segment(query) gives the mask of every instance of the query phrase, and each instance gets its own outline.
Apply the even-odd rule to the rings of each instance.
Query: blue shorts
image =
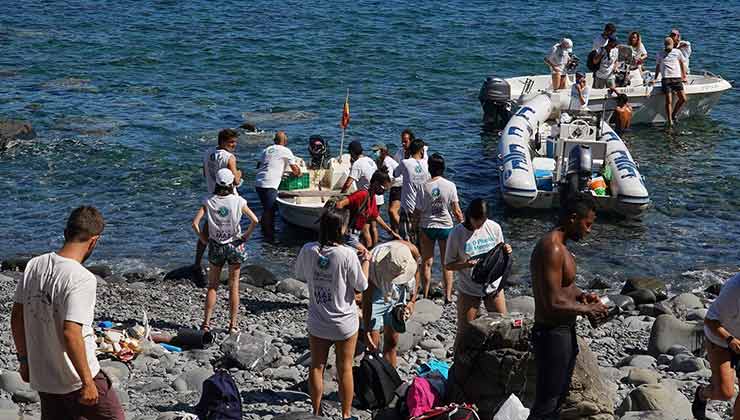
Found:
[[[210,263],[216,266],[222,266],[227,263],[230,265],[240,264],[247,261],[247,254],[244,241],[238,240],[230,243],[222,244],[212,240],[209,240],[208,245],[208,259]]]
[[[271,211],[275,209],[277,205],[278,190],[273,188],[266,188],[256,187],[256,191],[264,211]]]
[[[360,232],[353,229],[352,229],[344,236],[345,245],[357,249],[362,245],[359,238]]]
[[[430,240],[435,241],[447,240],[447,239],[453,228],[422,228],[421,230],[425,236],[427,236]]]
[[[399,297],[398,299],[392,299],[386,302],[383,296],[381,289],[376,287],[373,293],[370,326],[371,331],[378,331],[383,329],[385,325],[391,325],[392,307],[399,303],[405,303],[406,301],[407,287],[393,286],[395,289]]]

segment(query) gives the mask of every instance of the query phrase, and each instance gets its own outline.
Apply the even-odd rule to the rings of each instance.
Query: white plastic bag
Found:
[[[524,407],[523,405],[516,395],[511,394],[501,407],[492,420],[527,420],[530,410]]]

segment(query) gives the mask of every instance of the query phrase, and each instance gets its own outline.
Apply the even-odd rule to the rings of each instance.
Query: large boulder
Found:
[[[475,403],[478,407],[481,418],[491,418],[499,406],[514,392],[526,406],[531,406],[534,400],[536,377],[536,367],[533,353],[529,353],[533,321],[531,317],[525,317],[520,328],[514,325],[512,318],[498,314],[489,314],[473,321],[470,328],[465,329],[460,340],[461,345],[456,353],[448,384],[448,398],[452,401]],[[563,407],[563,419],[596,419],[613,415],[612,392],[601,376],[596,357],[590,350],[585,341],[578,339],[580,352],[577,358],[569,395]]]
[[[685,318],[689,311],[696,309],[705,308],[700,298],[690,293],[683,293],[678,295],[671,299],[670,303],[674,312],[678,317]]]
[[[413,314],[410,319],[421,324],[433,323],[437,321],[441,318],[443,311],[442,306],[435,304],[432,300],[426,299],[421,299],[416,302]]]
[[[665,282],[656,278],[644,277],[635,277],[627,280],[620,294],[635,297],[630,293],[641,290],[648,290],[655,298],[654,302],[657,301],[661,301],[667,299],[667,288]],[[639,302],[635,298],[635,302],[639,304],[644,303],[654,303],[652,302]]]
[[[296,297],[300,299],[309,299],[309,293],[307,284],[298,280],[291,278],[287,278],[277,283],[276,288],[276,292],[281,293],[288,294]]]
[[[0,270],[5,271],[24,271],[27,264],[34,256],[14,256],[16,257],[7,258],[3,260],[0,266]]]
[[[0,389],[11,395],[14,402],[21,403],[36,403],[40,401],[38,393],[29,386],[31,385],[23,381],[19,373],[14,371],[4,371],[0,376]]]
[[[250,333],[244,332],[231,335],[222,343],[220,348],[223,353],[225,358],[239,368],[244,370],[261,371],[277,360],[280,356],[280,351],[273,343],[273,337],[257,331]]]
[[[196,368],[194,369],[190,369],[180,375],[173,381],[172,386],[173,389],[179,392],[184,392],[197,391],[199,395],[202,392],[203,382],[213,374],[213,370],[209,368]]]
[[[253,286],[260,287],[272,286],[278,283],[278,281],[274,274],[264,267],[257,265],[246,265],[241,267],[241,280]]]
[[[703,349],[703,342],[704,338],[703,329],[703,324],[698,322],[684,322],[671,315],[662,315],[657,317],[652,327],[648,345],[648,352],[655,357],[663,353],[667,353],[671,346],[678,344],[684,346],[692,353],[701,352]]]
[[[19,120],[0,120],[0,152],[12,146],[15,141],[20,140],[32,140],[37,136],[30,122]]]
[[[684,395],[672,387],[659,384],[646,384],[638,387],[631,391],[617,410],[617,414],[622,414],[633,411],[657,411],[665,413],[672,419],[693,419],[690,402]]]
[[[535,305],[534,298],[529,296],[519,296],[511,299],[507,299],[506,305],[509,312],[512,313],[516,313],[533,315],[535,310]]]
[[[207,276],[199,265],[187,265],[175,269],[165,274],[164,280],[181,281],[192,281],[197,287],[205,287],[207,284]]]

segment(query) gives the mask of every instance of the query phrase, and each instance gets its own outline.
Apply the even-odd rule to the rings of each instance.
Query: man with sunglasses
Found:
[[[104,219],[96,208],[82,205],[71,213],[64,231],[65,241],[60,251],[48,253],[32,259],[26,267],[23,278],[17,285],[11,315],[11,330],[17,353],[21,378],[39,392],[42,418],[67,419],[105,419],[124,420],[124,412],[108,377],[102,372],[95,353],[97,347],[93,327],[97,280],[94,275],[82,265],[94,250],[104,228]]]

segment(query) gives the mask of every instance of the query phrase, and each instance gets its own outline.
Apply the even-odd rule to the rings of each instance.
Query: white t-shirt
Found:
[[[394,155],[394,160],[400,164],[401,161],[405,159],[405,152],[403,148],[399,148]],[[423,151],[424,149],[424,154],[423,159],[425,162],[428,161],[429,154],[428,150],[428,146],[424,146]]]
[[[548,56],[548,59],[558,72],[563,72],[567,64],[570,57],[570,54],[558,43],[552,47]]]
[[[383,161],[384,166],[388,169],[388,172],[391,177],[392,183],[392,187],[401,187],[402,183],[402,177],[396,177],[393,175],[396,168],[399,164],[395,159],[389,156],[386,156]]]
[[[450,181],[442,177],[430,180],[423,184],[416,197],[416,208],[421,211],[420,228],[452,228],[454,225],[452,214],[452,203],[459,202],[456,185]]]
[[[214,195],[205,201],[204,205],[206,209],[209,232],[209,238],[214,241],[221,244],[230,243],[241,236],[241,228],[240,223],[242,216],[242,209],[247,206],[247,201],[243,198],[235,194],[224,196]]]
[[[378,169],[374,160],[367,156],[361,156],[351,166],[349,177],[355,180],[355,185],[358,190],[363,189],[368,189],[372,176]],[[384,195],[376,195],[376,204],[379,206],[384,204]]]
[[[415,201],[417,192],[421,187],[430,177],[426,160],[419,160],[412,158],[401,160],[399,165],[394,171],[394,176],[402,176],[401,207],[409,213],[413,213],[416,207]]]
[[[206,153],[203,160],[204,171],[207,183],[208,192],[212,194],[214,193],[216,184],[216,175],[219,170],[227,167],[229,161],[234,155],[226,150],[223,149],[211,148]]]
[[[608,42],[608,38],[604,38],[602,34],[599,34],[598,36],[593,39],[592,46],[592,50],[597,50],[606,46]]]
[[[96,291],[97,281],[94,275],[75,260],[59,256],[55,253],[47,253],[31,260],[26,267],[23,278],[17,285],[14,297],[15,302],[23,305],[24,324],[30,374],[30,381],[32,388],[40,392],[55,394],[64,394],[76,391],[82,387],[82,383],[72,363],[67,354],[64,339],[64,321],[71,321],[82,325],[82,333],[88,366],[93,377],[99,372],[100,366],[95,354],[96,349],[95,334],[92,325],[96,300]]]
[[[675,48],[674,48],[667,54],[664,49],[658,53],[656,57],[656,63],[660,68],[661,78],[682,78],[681,69],[681,62],[685,62],[685,57],[681,51]]]
[[[575,83],[571,89],[571,98],[569,106],[569,110],[588,110],[588,103],[590,95],[590,88],[587,84],[583,89],[582,94],[586,104],[581,104],[578,92]]]
[[[618,52],[617,48],[611,48],[613,49],[602,57],[599,68],[596,73],[596,77],[600,79],[608,79],[613,75],[618,57]]]
[[[740,272],[726,282],[722,287],[720,294],[711,305],[706,315],[706,319],[719,321],[720,323],[732,336],[740,338]],[[706,326],[704,326],[704,332],[708,339],[713,343],[724,348],[728,347],[727,343],[714,333]]]
[[[256,187],[277,189],[279,187],[283,174],[289,167],[289,165],[296,163],[296,159],[291,150],[284,146],[275,144],[264,149],[261,154],[260,165],[256,173],[255,183]]]
[[[318,242],[311,242],[304,245],[297,258],[295,268],[295,274],[298,279],[306,282],[309,290],[309,302],[307,322],[308,332],[313,336],[333,341],[345,340],[357,332],[359,328],[359,321],[357,308],[355,302],[355,291],[361,292],[367,289],[368,285],[355,250],[346,246],[326,246],[322,248]]]
[[[681,41],[680,44],[682,44],[679,48],[678,46],[679,52],[680,50],[683,55],[685,60],[686,66],[686,68],[687,76],[690,72],[689,67],[691,52],[692,54],[692,48],[690,42],[686,41]]]
[[[498,244],[504,241],[503,234],[500,226],[495,221],[487,220],[480,229],[473,231],[468,230],[463,224],[457,225],[449,235],[447,241],[446,249],[445,264],[452,263],[459,260],[464,260],[487,253]],[[500,279],[489,285],[487,290],[484,291],[481,285],[476,283],[472,279],[472,275],[473,267],[458,271],[459,277],[455,283],[458,291],[469,296],[479,297],[483,297],[497,289],[500,283]]]
[[[634,59],[638,59],[643,56],[647,56],[647,52],[642,42],[640,42],[640,44],[636,47],[630,45]]]

